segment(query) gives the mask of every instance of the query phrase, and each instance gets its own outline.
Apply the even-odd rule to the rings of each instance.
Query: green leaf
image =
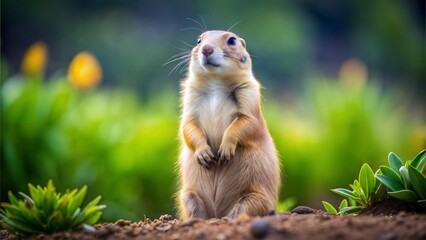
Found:
[[[83,186],[80,190],[76,195],[70,202],[68,206],[68,213],[72,214],[77,208],[78,207],[82,204],[86,194],[87,190],[87,186]]]
[[[417,201],[418,205],[420,205],[422,207],[426,207],[426,200],[419,200]]]
[[[392,168],[385,166],[380,166],[380,172],[381,170],[382,174],[375,175],[380,181],[392,191],[396,191],[400,190],[405,189],[404,184],[401,178],[398,173],[393,170]]]
[[[331,191],[342,196],[355,200],[361,200],[361,198],[355,194],[355,193],[347,189],[342,188],[338,188],[336,189],[331,189]]]
[[[364,163],[360,171],[359,176],[359,182],[362,189],[366,197],[366,199],[367,201],[376,184],[376,179],[374,175],[374,173],[370,167],[367,163]]]
[[[348,205],[351,206],[356,206],[357,205],[355,200],[354,199],[350,199],[349,197],[348,201]]]
[[[402,200],[406,202],[408,202],[412,203],[417,201],[418,199],[416,193],[410,190],[402,190],[398,191],[390,192],[388,194],[392,197]]]
[[[408,165],[408,171],[411,181],[413,187],[416,193],[419,195],[420,199],[425,200],[426,198],[426,177],[415,168],[414,167],[410,165],[409,167]]]
[[[327,211],[328,212],[333,214],[337,214],[337,211],[334,206],[333,206],[329,203],[325,201],[322,201],[322,203],[324,207]]]
[[[411,182],[408,171],[406,167],[407,166],[402,166],[399,170],[400,176],[401,174],[403,181],[404,179],[404,185],[406,189],[410,188],[411,184]]]
[[[364,209],[366,208],[362,206],[348,206],[350,207],[346,207],[339,211],[339,213],[340,215],[349,214],[357,213],[363,210]]]
[[[344,208],[347,207],[348,207],[348,201],[345,199],[343,199],[340,204],[339,207],[339,211]]]
[[[426,149],[424,150],[423,150],[412,160],[411,165],[417,169],[418,171],[422,173],[424,169],[424,167],[426,163]]]
[[[12,204],[17,205],[18,203],[18,201],[14,194],[10,191],[8,193],[9,200]]]
[[[392,182],[392,179],[384,175],[380,174],[379,174],[375,176],[377,177],[376,178],[391,191],[397,191],[405,189],[403,185],[396,185],[395,182]]]
[[[401,167],[403,166],[403,162],[402,161],[395,153],[391,152],[390,152],[388,156],[388,161],[390,166],[394,171],[398,172]]]

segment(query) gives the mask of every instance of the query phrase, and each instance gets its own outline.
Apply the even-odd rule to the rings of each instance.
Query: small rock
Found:
[[[271,227],[270,223],[268,221],[261,219],[257,219],[252,222],[250,227],[252,235],[256,238],[263,238],[268,234]]]
[[[130,225],[131,223],[131,221],[127,220],[120,219],[116,221],[115,224],[119,226],[123,226]]]
[[[172,226],[169,224],[163,224],[158,226],[157,225],[156,230],[163,232],[165,232],[171,229]]]
[[[159,219],[164,222],[173,220],[173,217],[172,216],[168,214],[163,214],[165,215],[161,215]]]
[[[295,208],[291,211],[291,213],[302,214],[311,214],[316,212],[316,210],[309,207],[303,206],[299,206]]]
[[[97,230],[92,226],[87,224],[83,224],[82,226],[85,231],[91,233],[95,232]]]

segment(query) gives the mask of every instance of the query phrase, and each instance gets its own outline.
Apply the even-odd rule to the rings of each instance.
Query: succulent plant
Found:
[[[89,203],[84,208],[80,208],[87,192],[86,185],[79,190],[75,189],[71,191],[67,190],[65,194],[57,193],[52,181],[49,180],[46,187],[42,188],[41,186],[34,187],[32,184],[28,184],[29,196],[21,192],[18,193],[24,198],[19,200],[11,191],[8,195],[10,203],[1,203],[0,216],[0,222],[2,227],[16,234],[25,235],[36,233],[47,233],[83,227],[89,228],[99,220],[105,205],[97,205],[101,199],[100,195]]]
[[[388,157],[389,166],[385,166],[383,165],[379,167],[380,171],[376,174],[376,178],[387,187],[389,196],[405,201],[405,202],[416,203],[423,207],[426,207],[426,178],[423,173],[426,163],[426,150],[422,150],[412,161],[408,161],[404,164],[400,158],[395,153],[391,152]]]
[[[426,178],[423,173],[425,169],[426,161],[426,150],[422,150],[413,160],[408,161],[404,164],[400,158],[395,153],[391,152],[388,156],[388,160],[389,166],[381,165],[374,175],[369,165],[365,163],[362,167],[360,171],[358,180],[356,180],[350,186],[352,190],[341,188],[332,189],[333,192],[347,198],[349,203],[342,201],[338,210],[328,202],[323,201],[323,206],[329,213],[341,215],[345,214],[356,213],[371,205],[375,202],[391,197],[410,203],[416,203],[422,207],[426,207]]]

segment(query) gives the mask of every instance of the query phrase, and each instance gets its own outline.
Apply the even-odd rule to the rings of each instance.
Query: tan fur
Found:
[[[275,209],[280,184],[279,167],[279,162],[276,151],[261,112],[261,104],[260,85],[252,74],[250,57],[245,48],[245,41],[232,33],[221,31],[207,31],[200,36],[201,42],[192,50],[188,76],[182,84],[182,99],[183,107],[181,121],[181,131],[182,146],[179,160],[180,178],[180,190],[178,196],[178,206],[180,217],[186,219],[195,217],[208,218],[228,216],[234,218],[243,213],[250,215],[266,215],[269,210]],[[202,51],[207,45],[215,49],[210,60],[220,66],[212,66],[202,62],[204,57]],[[226,43],[230,37],[235,37],[238,41],[234,47]],[[246,58],[245,62],[241,61],[242,56]]]

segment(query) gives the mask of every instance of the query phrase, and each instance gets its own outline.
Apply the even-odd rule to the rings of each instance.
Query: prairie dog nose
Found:
[[[213,47],[210,46],[210,45],[207,45],[203,46],[202,50],[202,54],[207,57],[211,55],[214,51]]]

